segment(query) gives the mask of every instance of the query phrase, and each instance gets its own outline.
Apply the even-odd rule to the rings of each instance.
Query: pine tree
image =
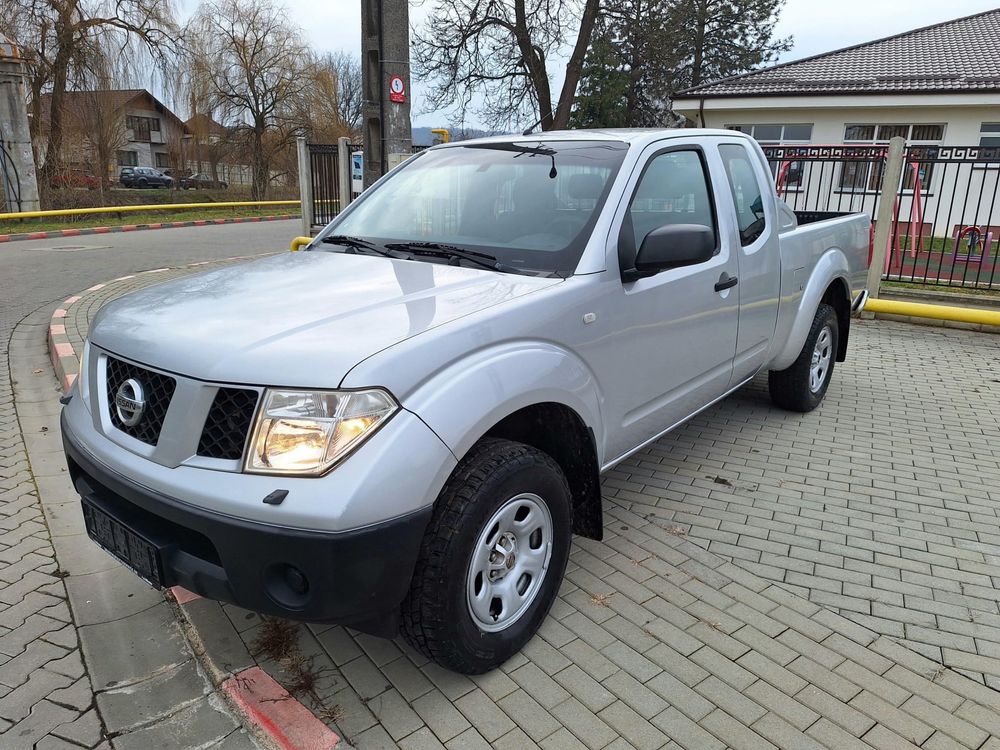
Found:
[[[588,51],[572,118],[574,127],[662,127],[674,124],[676,118],[670,111],[670,96],[680,90],[747,71],[772,61],[791,46],[791,38],[773,39],[773,32],[785,0],[605,0]]]

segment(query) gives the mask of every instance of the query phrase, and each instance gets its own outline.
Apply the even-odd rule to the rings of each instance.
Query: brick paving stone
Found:
[[[0,278],[0,396],[0,687],[0,748],[110,746],[101,742],[105,731],[94,705],[94,689],[85,672],[76,625],[68,605],[65,572],[76,574],[75,563],[60,572],[52,536],[79,532],[78,510],[64,512],[63,505],[43,505],[38,494],[74,509],[79,501],[68,483],[57,430],[49,427],[59,410],[58,391],[49,368],[45,340],[51,308],[39,308],[120,270],[62,256],[59,275],[42,269],[53,257],[35,252],[16,254],[4,248],[4,271]],[[69,330],[86,332],[89,317],[67,320]],[[140,250],[125,261],[126,266],[150,261],[151,254]],[[126,601],[114,599],[116,611],[126,606]],[[118,294],[134,287],[135,283],[119,287]],[[112,561],[101,569],[110,570],[116,566]],[[74,546],[83,544],[78,536]]]
[[[977,672],[973,657],[1000,660],[1000,631],[999,576],[990,576],[988,560],[1000,559],[1000,534],[989,534],[1000,500],[984,477],[1000,477],[1000,463],[975,447],[997,436],[998,409],[972,401],[952,381],[982,383],[979,374],[1000,360],[1000,338],[882,323],[857,325],[851,351],[822,407],[810,415],[789,415],[769,406],[761,379],[620,465],[604,479],[606,540],[580,540],[573,550],[570,576],[538,638],[499,671],[470,679],[448,677],[398,640],[390,643],[337,628],[314,629],[317,645],[344,675],[334,701],[349,715],[337,726],[358,746],[396,741],[400,747],[528,747],[597,746],[603,735],[583,736],[582,726],[608,727],[609,748],[712,747],[717,741],[735,747],[852,747],[859,736],[871,747],[904,747],[908,736],[942,748],[999,733],[1000,694],[983,684],[992,673]],[[932,393],[918,377],[926,350],[950,364],[946,417],[937,433],[925,424],[923,411],[884,387],[886,351],[906,365],[907,387],[918,395]],[[83,333],[97,301],[67,327]],[[948,659],[978,681],[913,651]],[[235,618],[232,626],[247,641],[253,632]],[[878,633],[907,638],[903,646]]]

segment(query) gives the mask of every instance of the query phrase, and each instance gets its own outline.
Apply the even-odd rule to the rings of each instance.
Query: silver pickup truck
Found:
[[[66,455],[91,537],[155,586],[175,586],[271,615],[344,624],[380,635],[402,634],[426,656],[460,673],[481,673],[503,663],[533,636],[556,597],[574,535],[602,538],[601,474],[766,370],[774,403],[803,413],[819,405],[846,350],[852,310],[863,306],[870,224],[867,215],[797,216],[775,196],[769,167],[757,143],[738,132],[699,130],[565,132],[454,143],[423,151],[390,173],[327,226],[304,250],[160,284],[108,303],[94,319],[77,383],[62,418]]]

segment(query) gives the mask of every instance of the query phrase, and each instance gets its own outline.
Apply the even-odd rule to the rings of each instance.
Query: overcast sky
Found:
[[[995,8],[998,0],[891,0],[880,2],[872,0],[787,0],[777,31],[778,36],[794,36],[794,47],[781,61],[792,60]],[[305,29],[310,45],[321,51],[344,49],[360,53],[360,0],[285,0],[292,21]],[[414,124],[422,126],[448,125],[450,119],[447,113],[425,113],[418,81],[413,82],[413,106]],[[413,0],[411,4],[411,26],[419,26],[436,0]],[[193,0],[181,0],[188,9],[196,4]],[[557,78],[562,78],[558,71],[552,71]]]

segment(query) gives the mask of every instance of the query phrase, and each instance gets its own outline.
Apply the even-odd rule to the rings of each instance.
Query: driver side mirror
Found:
[[[635,277],[649,276],[663,270],[705,262],[713,256],[716,246],[715,232],[709,227],[697,224],[663,225],[648,233],[644,239],[635,259]]]

